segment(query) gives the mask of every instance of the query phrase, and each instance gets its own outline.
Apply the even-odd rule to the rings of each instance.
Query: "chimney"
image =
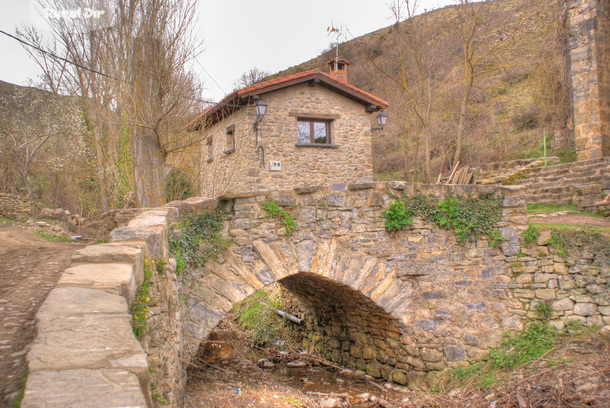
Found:
[[[349,61],[340,57],[332,59],[328,64],[330,69],[330,77],[334,78],[343,83],[348,83],[348,78],[347,73],[348,75],[347,65],[349,65]]]

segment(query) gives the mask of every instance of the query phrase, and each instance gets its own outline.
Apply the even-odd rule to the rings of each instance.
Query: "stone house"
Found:
[[[329,183],[341,184],[373,182],[371,131],[376,117],[375,113],[387,108],[389,103],[347,83],[347,67],[349,62],[343,59],[331,60],[329,75],[316,69],[268,80],[234,91],[219,103],[205,111],[189,125],[189,131],[201,132],[201,195],[205,197],[230,196],[256,191],[290,189],[296,187],[306,188]],[[257,103],[267,107],[266,115],[257,117],[255,107]]]

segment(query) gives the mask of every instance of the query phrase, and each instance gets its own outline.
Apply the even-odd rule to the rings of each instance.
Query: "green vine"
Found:
[[[501,219],[502,211],[502,198],[489,194],[481,194],[478,198],[461,196],[449,197],[442,201],[431,195],[421,195],[410,196],[402,195],[401,200],[405,205],[405,211],[408,216],[418,216],[440,228],[453,230],[457,239],[461,242],[475,241],[486,235],[490,237],[490,245],[498,245],[505,240],[498,231],[493,229]],[[398,226],[392,223],[392,227]],[[397,206],[395,211],[399,210]]]
[[[292,230],[296,229],[296,223],[293,216],[289,214],[283,209],[282,210],[274,200],[262,204],[262,209],[266,210],[270,217],[279,219],[281,225],[285,227],[286,231],[286,236],[290,236]],[[293,209],[297,207],[293,207]]]
[[[207,213],[200,215],[193,215],[184,217],[172,226],[172,234],[169,245],[170,252],[176,260],[177,265],[176,274],[181,274],[185,267],[199,267],[204,266],[209,259],[216,256],[220,251],[226,248],[231,244],[231,240],[224,239],[218,234],[222,228],[224,222],[227,218],[227,213],[223,210],[218,210],[213,213]]]
[[[500,231],[496,230],[495,231],[491,231],[489,234],[489,246],[493,248],[494,247],[501,245],[502,241],[503,243],[507,239],[502,236]]]

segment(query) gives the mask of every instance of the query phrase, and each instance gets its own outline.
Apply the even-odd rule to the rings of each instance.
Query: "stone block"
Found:
[[[445,355],[447,359],[447,361],[452,362],[457,362],[462,361],[466,359],[466,356],[464,348],[462,345],[446,345],[444,351]]]
[[[115,263],[95,264],[89,263],[75,266],[66,269],[57,283],[57,287],[76,287],[100,290],[113,294],[119,295],[124,297],[130,305],[134,299],[136,288],[136,281],[133,266],[128,264]]]
[[[331,194],[327,196],[326,200],[326,204],[330,207],[344,207],[347,203],[347,198],[345,195],[335,194]]]
[[[70,287],[60,288],[62,287],[51,290],[46,299],[37,312],[36,317],[37,329],[40,330],[53,327],[55,321],[86,316],[101,316],[116,315],[130,318],[130,313],[126,299],[122,296],[111,294],[103,291],[84,288]]]
[[[437,362],[442,360],[443,355],[444,354],[440,352],[433,349],[424,349],[422,352],[421,356],[424,361],[429,362]]]
[[[564,298],[564,299],[557,300],[552,303],[552,309],[556,311],[564,311],[573,310],[575,302],[572,300],[568,298]]]
[[[584,316],[591,316],[597,313],[597,305],[593,303],[576,303],[574,306],[574,313],[575,315]]]
[[[148,406],[137,377],[131,372],[119,369],[76,369],[74,370],[52,371],[43,371],[33,372],[28,375],[24,397],[20,406],[24,408],[32,408],[45,407],[49,408],[82,407],[94,408],[119,407],[144,408]]]
[[[523,329],[523,325],[521,321],[518,316],[510,316],[512,317],[507,317],[502,319],[502,326],[503,330],[518,331],[524,330]]]
[[[146,244],[149,254],[152,259],[167,258],[167,250],[168,244],[167,227],[159,227],[137,228],[127,226],[114,229],[110,234],[110,242],[137,241],[141,241]]]
[[[129,371],[136,374],[143,389],[148,389],[149,373],[145,353],[140,344],[133,335],[130,315],[83,315],[49,320],[52,324],[42,324],[37,327],[37,335],[26,357],[29,372],[86,369],[106,369],[115,368]]]
[[[108,244],[99,244],[97,245],[91,245],[83,249],[75,251],[71,259],[72,264],[91,263],[128,263],[132,265],[134,269],[137,285],[141,284],[143,280],[143,272],[145,253],[144,248],[138,248],[126,245]]]
[[[536,298],[543,300],[552,300],[556,298],[555,290],[551,289],[539,289],[535,290]]]

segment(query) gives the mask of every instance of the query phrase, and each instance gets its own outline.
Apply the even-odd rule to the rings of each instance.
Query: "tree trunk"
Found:
[[[136,197],[139,207],[155,207],[162,206],[165,202],[165,160],[158,146],[155,134],[152,130],[146,129],[139,129],[134,141],[133,142],[135,189]]]
[[[160,109],[160,95],[159,82],[156,72],[150,68],[156,66],[155,61],[159,56],[159,41],[150,37],[143,39],[139,38],[135,40],[134,55],[134,84],[136,88],[134,94],[134,105],[135,113],[132,117],[136,118],[136,129],[135,134],[131,141],[134,160],[134,174],[136,199],[140,207],[153,207],[162,206],[165,202],[165,155],[158,136],[157,120]]]

